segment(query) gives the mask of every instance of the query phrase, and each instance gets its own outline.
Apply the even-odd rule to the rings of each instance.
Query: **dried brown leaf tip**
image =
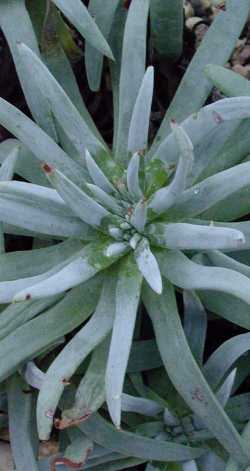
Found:
[[[56,466],[59,465],[64,465],[68,467],[70,469],[83,469],[83,467],[87,461],[90,454],[91,454],[92,450],[92,448],[88,448],[86,451],[85,456],[82,462],[78,463],[71,460],[65,457],[57,457],[51,462],[50,467],[50,471],[56,471]]]
[[[47,175],[48,173],[48,175],[53,173],[54,169],[54,167],[45,162],[45,163],[42,164],[42,168]]]
[[[63,377],[62,382],[65,386],[69,386],[71,384],[70,380],[69,380],[65,378],[64,379]]]
[[[92,411],[86,411],[85,414],[77,418],[69,418],[65,416],[63,418],[59,419],[60,418],[55,419],[54,424],[55,428],[59,430],[63,430],[70,427],[75,426],[76,426],[80,423],[85,421],[92,415]]]
[[[54,458],[52,462],[50,464],[50,471],[57,471],[57,465],[64,465],[68,467],[70,469],[82,469],[84,463],[75,463],[70,460],[66,458],[60,457],[56,457],[58,458]]]

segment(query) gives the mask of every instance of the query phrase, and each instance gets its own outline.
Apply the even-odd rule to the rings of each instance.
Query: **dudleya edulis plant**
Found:
[[[244,163],[203,178],[208,163],[193,150],[208,136],[221,136],[224,124],[250,117],[250,98],[244,97],[226,99],[203,108],[180,124],[172,120],[172,133],[165,133],[148,148],[148,134],[153,92],[154,71],[150,66],[144,75],[146,24],[149,2],[132,1],[126,25],[118,107],[116,102],[116,126],[113,153],[105,144],[93,124],[84,117],[35,52],[23,44],[16,45],[23,75],[32,77],[30,88],[26,85],[26,99],[40,127],[4,100],[0,100],[0,122],[20,140],[39,161],[46,177],[36,168],[30,182],[8,181],[17,167],[23,148],[15,141],[10,144],[11,151],[1,168],[0,198],[2,230],[62,241],[44,249],[14,254],[3,254],[4,270],[2,277],[1,303],[17,303],[9,306],[2,322],[0,354],[9,360],[1,362],[0,376],[3,381],[21,366],[28,382],[40,390],[37,402],[37,425],[40,439],[45,440],[50,436],[60,398],[77,370],[91,351],[97,352],[97,360],[104,359],[105,389],[92,408],[86,405],[86,382],[80,382],[72,407],[63,407],[61,420],[56,419],[56,425],[62,428],[86,421],[82,431],[87,434],[100,433],[107,426],[93,413],[106,401],[111,419],[117,428],[121,428],[121,412],[124,407],[123,387],[139,304],[143,301],[152,321],[159,350],[170,379],[190,408],[232,456],[245,466],[249,463],[249,452],[244,441],[224,411],[190,352],[176,308],[174,289],[197,290],[205,305],[211,305],[213,311],[249,329],[248,306],[250,302],[248,269],[236,259],[250,248],[248,222],[233,223],[234,218],[247,214],[248,202],[245,196],[249,183],[249,162]],[[190,461],[203,454],[205,449],[164,440],[153,443],[138,439],[136,453],[124,448],[120,453],[161,461]],[[80,326],[79,330],[51,363],[45,375],[38,373],[34,364],[25,366],[27,361],[50,349],[61,337]],[[137,53],[136,76],[132,77],[128,68],[127,43],[139,7],[141,49]],[[236,321],[232,312],[226,308],[232,300],[243,309]],[[23,346],[17,354],[12,348],[15,339]],[[129,439],[125,432],[120,432],[122,440]],[[129,91],[126,81],[135,85]],[[209,140],[211,147],[218,144]],[[241,195],[239,205],[236,195]],[[166,420],[173,421],[171,414]]]

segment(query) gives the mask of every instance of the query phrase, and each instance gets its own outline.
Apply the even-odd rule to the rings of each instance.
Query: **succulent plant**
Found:
[[[39,469],[36,454],[34,423],[41,441],[49,439],[53,426],[69,431],[62,454],[53,463],[81,468],[90,453],[90,468],[107,462],[110,469],[121,469],[149,461],[159,462],[159,466],[174,462],[175,469],[197,469],[196,461],[210,450],[222,450],[223,458],[231,457],[226,470],[243,469],[250,464],[250,454],[246,441],[224,409],[225,402],[214,394],[240,356],[248,350],[248,336],[236,339],[234,347],[226,350],[224,368],[219,375],[220,357],[209,374],[202,361],[206,325],[203,305],[215,313],[249,330],[250,281],[248,260],[250,243],[249,221],[233,222],[249,213],[250,162],[239,163],[247,156],[246,147],[239,147],[239,135],[248,123],[250,115],[250,98],[245,96],[228,98],[201,108],[213,86],[202,70],[214,53],[216,63],[223,64],[227,60],[248,15],[249,2],[244,1],[240,7],[233,1],[229,2],[228,12],[220,13],[190,65],[153,143],[148,138],[154,83],[154,67],[145,68],[147,24],[150,4],[149,0],[132,0],[127,16],[123,8],[113,9],[112,23],[101,32],[80,0],[52,1],[99,52],[93,57],[99,73],[91,78],[98,83],[104,52],[112,61],[113,55],[104,35],[112,29],[110,38],[116,61],[110,64],[114,98],[114,140],[112,152],[103,140],[81,99],[72,71],[57,36],[53,34],[41,57],[24,1],[0,4],[1,25],[9,42],[30,111],[37,124],[12,105],[0,98],[0,123],[18,139],[10,139],[0,145],[0,216],[1,228],[0,301],[4,306],[0,316],[0,375],[3,407],[8,392],[11,440],[17,469]],[[140,372],[163,364],[171,383],[191,415],[205,432],[192,441],[173,411],[156,392],[143,389]],[[42,239],[45,247],[22,252],[4,253],[4,233],[30,235],[38,244]],[[155,331],[156,344],[133,341],[136,326],[144,314],[142,306],[146,308]],[[184,289],[193,322],[183,330],[176,304],[176,294]],[[148,425],[137,429],[137,416],[121,416],[123,410],[153,417],[152,436]],[[20,8],[24,15],[24,33],[13,31],[13,15],[20,15]],[[228,38],[217,53],[215,44],[209,49],[211,38],[225,34]],[[39,390],[34,421],[33,395],[24,393],[29,384]],[[231,373],[224,386],[226,400],[230,394],[236,375]],[[34,360],[40,360],[50,358],[46,373],[38,369]],[[105,420],[106,409],[97,414],[105,402],[114,427]],[[162,433],[162,416],[171,433]],[[10,181],[14,173],[23,177],[23,181]],[[70,340],[65,343],[65,335],[77,329]],[[126,372],[131,372],[132,388],[126,377]],[[25,431],[20,440],[16,433],[19,428]],[[213,456],[215,470],[222,464]],[[228,16],[234,25],[228,33]],[[118,39],[121,35],[123,39],[122,54]],[[84,363],[92,352],[90,364]],[[245,346],[237,353],[241,341]],[[151,357],[147,367],[146,356]],[[28,450],[24,457],[23,446]]]

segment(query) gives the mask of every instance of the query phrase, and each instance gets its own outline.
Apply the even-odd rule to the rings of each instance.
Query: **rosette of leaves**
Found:
[[[82,102],[67,59],[60,47],[57,54],[41,59],[33,36],[29,45],[14,41],[13,53],[30,110],[37,124],[4,100],[0,100],[0,123],[17,137],[1,145],[0,217],[2,233],[29,235],[49,242],[46,248],[1,255],[0,303],[4,305],[15,302],[1,312],[0,377],[2,382],[7,379],[10,417],[22,427],[33,409],[30,399],[24,397],[18,377],[12,374],[22,368],[28,383],[33,384],[34,368],[24,368],[26,362],[54,349],[66,334],[80,328],[51,363],[42,379],[36,407],[39,439],[48,440],[54,423],[61,429],[85,422],[84,434],[91,425],[97,434],[90,439],[105,448],[120,452],[123,456],[117,469],[128,466],[130,458],[141,461],[190,462],[206,452],[205,448],[181,443],[169,437],[156,440],[118,431],[95,420],[95,413],[105,401],[113,424],[120,429],[123,404],[123,390],[138,310],[143,302],[151,318],[160,354],[172,383],[192,412],[199,417],[204,426],[242,468],[250,463],[248,446],[214,394],[213,385],[198,365],[187,343],[176,308],[175,290],[197,291],[205,306],[230,321],[249,329],[249,269],[246,264],[249,248],[249,222],[232,222],[249,213],[249,162],[239,163],[245,156],[235,135],[250,115],[250,97],[229,98],[201,108],[212,86],[202,74],[199,89],[190,91],[194,76],[203,66],[200,50],[191,64],[154,142],[148,146],[148,136],[153,90],[153,67],[145,68],[148,1],[134,0],[131,4],[124,29],[122,53],[111,66],[114,101],[114,142],[112,152],[104,142]],[[235,26],[225,48],[219,49],[218,63],[227,58],[244,23],[249,7],[247,2],[233,15],[236,5],[231,1],[229,13]],[[91,363],[78,386],[72,405],[64,405],[64,394],[71,380],[92,351]],[[37,470],[36,453],[29,439],[29,455],[23,456],[14,433],[17,427],[13,426],[13,442],[17,447],[15,463],[33,462]],[[217,253],[230,260],[230,267],[210,259]],[[221,14],[211,34],[219,33],[219,27],[229,20]],[[19,416],[16,406],[19,400],[26,404],[27,415]],[[24,177],[26,181],[8,181],[15,172]],[[85,455],[92,446],[87,438],[83,449]],[[8,21],[4,33],[12,40]],[[56,415],[58,404],[63,412],[60,420]],[[224,158],[213,164],[217,152]],[[30,431],[29,427],[25,427],[24,443]],[[100,386],[99,380],[105,383],[104,393]],[[104,371],[101,379],[95,371]],[[58,7],[66,3],[56,1]],[[66,460],[73,461],[70,453]],[[245,262],[238,264],[237,257]]]

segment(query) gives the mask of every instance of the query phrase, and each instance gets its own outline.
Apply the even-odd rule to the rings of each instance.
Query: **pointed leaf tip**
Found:
[[[88,172],[94,184],[101,188],[101,189],[107,193],[110,193],[115,191],[115,189],[106,176],[97,164],[93,158],[88,150],[86,148],[85,157]]]
[[[153,291],[157,294],[162,294],[163,286],[162,279],[158,263],[155,257],[151,251],[148,240],[145,237],[138,245],[134,253],[136,262],[141,273]]]
[[[192,142],[190,138],[182,126],[177,123],[176,120],[172,120],[171,123],[171,128],[173,132],[181,154],[187,155],[187,158],[188,156],[190,160],[193,160],[193,146]]]
[[[130,194],[135,200],[139,200],[143,195],[140,187],[139,176],[140,160],[140,156],[138,152],[136,152],[131,158],[128,166],[127,173],[127,187]]]

